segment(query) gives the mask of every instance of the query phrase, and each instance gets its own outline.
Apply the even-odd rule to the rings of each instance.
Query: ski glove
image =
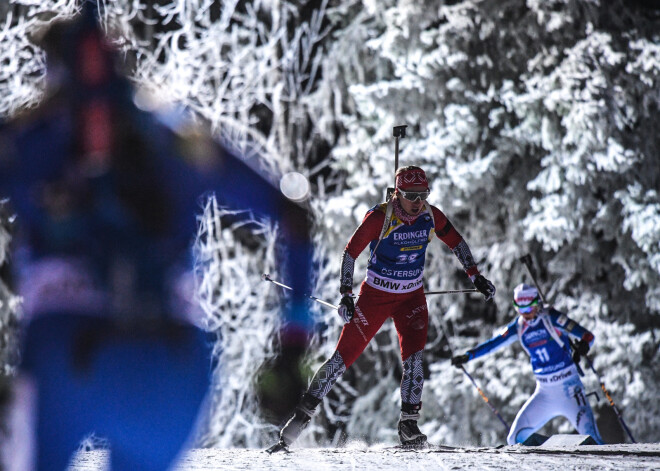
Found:
[[[476,289],[485,296],[485,300],[488,301],[492,300],[495,294],[496,290],[493,284],[482,275],[479,274],[474,278],[473,283]]]
[[[470,357],[468,353],[460,355],[451,357],[451,364],[456,367],[460,368],[466,363],[469,361]]]
[[[346,323],[350,322],[353,317],[355,309],[354,301],[352,293],[344,293],[339,305],[338,312],[340,316],[344,321]]]
[[[581,357],[587,355],[588,351],[589,351],[590,347],[588,342],[584,340],[580,340],[573,345],[574,352],[573,350],[573,361],[578,364],[581,358]]]

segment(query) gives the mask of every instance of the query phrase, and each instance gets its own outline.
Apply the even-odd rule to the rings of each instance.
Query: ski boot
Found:
[[[288,452],[288,446],[296,440],[309,423],[317,407],[321,400],[307,393],[304,394],[293,415],[284,426],[280,432],[279,442],[266,450],[270,454],[281,451]]]
[[[422,433],[418,427],[417,422],[420,416],[419,411],[421,408],[421,402],[417,404],[402,403],[401,413],[398,425],[398,433],[402,446],[408,448],[425,448],[427,446],[427,436]]]

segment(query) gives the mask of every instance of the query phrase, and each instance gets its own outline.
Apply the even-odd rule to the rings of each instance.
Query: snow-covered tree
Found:
[[[335,55],[362,80],[348,85],[350,110],[343,118],[347,133],[346,145],[334,149],[338,167],[346,169],[351,197],[362,197],[353,205],[376,202],[393,175],[391,126],[408,123],[411,136],[404,141],[403,162],[421,164],[432,177],[433,195],[469,242],[483,271],[497,283],[499,306],[508,306],[511,288],[528,276],[517,258],[530,251],[541,270],[540,284],[551,300],[597,334],[596,365],[625,408],[645,407],[651,417],[659,414],[652,400],[657,392],[657,376],[651,367],[658,354],[657,292],[658,210],[658,139],[650,128],[658,115],[658,39],[652,11],[627,7],[623,2],[571,1],[536,2],[512,1],[494,2],[378,2],[363,2],[363,13],[355,16],[349,37],[362,33],[365,48]],[[503,439],[500,425],[480,403],[466,419],[451,413],[469,397],[479,399],[469,383],[458,394],[454,382],[462,379],[441,357],[429,348],[432,372],[424,406],[441,404],[427,430],[440,439],[493,443]],[[527,361],[513,350],[477,362],[475,374],[511,420],[532,389]],[[469,347],[493,334],[491,325],[478,323],[480,316],[492,320],[479,300],[431,299],[429,307],[456,327],[455,350]],[[430,287],[464,282],[450,257],[439,250],[430,253],[427,280]],[[502,309],[495,320],[503,324],[513,312]],[[637,434],[652,434],[652,428],[636,422]],[[640,354],[625,354],[625,345],[635,345]],[[346,202],[346,191],[337,201]],[[471,333],[476,338],[459,337]]]

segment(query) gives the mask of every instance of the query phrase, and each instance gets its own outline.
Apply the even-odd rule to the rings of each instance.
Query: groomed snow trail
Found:
[[[537,471],[590,470],[660,470],[660,444],[651,444],[628,444],[569,447],[546,449],[535,447],[509,446],[500,448],[486,448],[468,447],[464,448],[436,447],[421,451],[405,451],[383,446],[362,447],[356,446],[335,449],[321,448],[292,448],[292,452],[269,455],[262,450],[250,449],[194,449],[186,453],[175,467],[175,471],[241,470],[304,471],[332,471],[375,470],[379,471],[430,470],[529,470]],[[74,459],[69,471],[107,471],[108,451],[79,452]]]

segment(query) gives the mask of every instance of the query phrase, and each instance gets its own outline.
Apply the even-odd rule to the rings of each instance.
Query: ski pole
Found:
[[[274,284],[283,288],[293,291],[293,288],[277,281],[272,279],[269,274],[262,274],[262,280],[269,281]],[[304,294],[306,297],[326,306],[336,310],[338,309],[338,306],[332,304],[328,302],[314,296],[306,294]]]
[[[486,403],[490,409],[496,416],[505,427],[508,432],[510,427],[507,423],[502,417],[499,412],[490,402],[488,398],[462,364],[461,363],[460,367],[465,375],[467,376],[475,387],[482,398]],[[452,357],[453,357],[453,350],[450,342],[445,324],[444,318],[442,317],[441,328],[446,339],[449,350]]]
[[[395,174],[398,169],[399,145],[399,138],[406,138],[406,131],[407,125],[393,126],[393,136],[395,139]],[[396,180],[395,183],[396,186]]]
[[[473,378],[466,370],[462,364],[460,366],[464,373],[470,380],[475,387],[482,398],[491,410],[505,427],[508,431],[510,428],[506,421],[502,417],[498,411],[491,403],[488,398],[485,394],[477,384]]]
[[[467,293],[477,292],[479,291],[476,288],[472,289],[463,289],[453,290],[435,291],[424,292],[425,295],[442,294]]]
[[[526,254],[519,259],[526,267],[536,287],[540,297],[543,303],[545,304],[546,300],[538,282],[537,282],[534,269],[532,263],[531,254]]]
[[[519,259],[526,267],[536,287],[543,304],[545,304],[546,300],[544,295],[536,279],[535,272],[532,263],[531,254],[526,254]],[[578,372],[579,376],[584,377],[584,372],[579,363],[579,362],[574,361],[574,363]],[[572,350],[575,351],[574,345],[571,341],[569,344]]]
[[[398,169],[399,149],[399,138],[406,138],[406,131],[407,125],[393,126],[393,136],[395,140],[395,159],[394,171],[395,176]],[[386,193],[386,201],[390,200],[395,190],[396,184],[396,176],[394,182],[394,187],[388,187]]]
[[[622,414],[616,405],[612,397],[607,389],[601,376],[595,368],[591,360],[588,355],[583,355],[589,367],[596,376],[600,384],[602,390],[608,400],[610,405],[615,413],[618,420],[624,430],[629,437],[632,443],[637,443],[634,438],[629,428],[625,422],[623,418]]]
[[[436,291],[425,292],[424,295],[443,294],[465,293],[478,292],[478,289],[460,289],[456,290],[452,290]],[[291,287],[282,283],[272,279],[269,274],[262,274],[262,280],[269,281],[274,284],[281,287],[289,290],[293,290]],[[306,297],[326,306],[334,309],[338,309],[338,306],[335,305],[311,295],[305,294]]]

